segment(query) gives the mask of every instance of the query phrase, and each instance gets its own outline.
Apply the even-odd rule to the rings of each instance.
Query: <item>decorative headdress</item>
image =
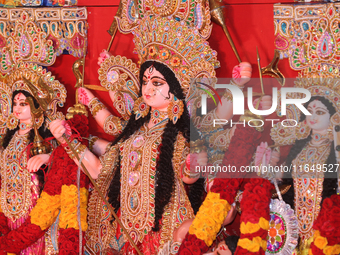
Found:
[[[210,37],[212,27],[210,15],[209,1],[199,0],[184,0],[180,1],[168,0],[159,1],[155,0],[138,0],[138,5],[136,0],[122,0],[121,3],[122,8],[120,17],[116,17],[120,32],[125,33],[129,33],[139,25],[138,20],[150,16],[169,17],[177,21],[183,21],[187,25],[197,29],[202,38],[207,39]]]
[[[1,13],[0,26],[0,45],[1,61],[0,68],[1,72],[6,73],[12,72],[13,64],[23,62],[35,63],[44,66],[50,66],[54,64],[56,57],[60,55],[65,50],[74,56],[79,58],[84,55],[87,44],[87,12],[85,7],[74,8],[15,8],[11,9],[5,8],[0,8]]]
[[[148,16],[139,21],[139,26],[133,30],[135,46],[140,59],[139,63],[143,63],[146,61],[157,61],[163,63],[174,72],[183,90],[187,103],[194,98],[195,100],[202,91],[198,89],[199,85],[194,81],[205,79],[208,81],[215,81],[216,75],[214,69],[220,66],[216,51],[212,50],[207,42],[200,36],[198,31],[192,27],[187,25],[184,21],[180,22],[170,18],[155,16]],[[130,114],[133,107],[133,103],[137,98],[139,87],[138,67],[132,61],[120,56],[112,56],[103,62],[98,72],[101,83],[107,89],[121,92],[121,94],[117,94],[120,98],[120,108],[116,108],[123,117]]]
[[[39,87],[38,82],[41,77],[43,82],[47,85],[54,90],[54,94],[53,101],[49,105],[50,112],[53,118],[57,117],[61,117],[62,113],[57,112],[57,106],[63,107],[64,103],[66,100],[66,88],[53,76],[48,72],[40,66],[30,63],[19,63],[11,74],[0,82],[0,95],[1,93],[0,102],[0,134],[4,134],[6,131],[6,123],[11,112],[12,100],[12,93],[16,90],[23,90],[28,92],[34,97],[45,97],[46,91]],[[30,81],[38,90],[37,94],[33,93],[24,81],[23,77]]]
[[[340,78],[304,78],[300,73],[300,77],[295,81],[295,87],[308,89],[310,92],[312,97],[317,96],[323,97],[329,100],[335,108],[337,112],[340,112]],[[295,129],[290,127],[285,127],[281,125],[281,121],[272,128],[271,132],[271,136],[273,140],[276,144],[285,145],[290,145],[294,143],[296,139],[301,139],[302,134],[305,132],[304,127],[300,123]],[[286,119],[292,119],[299,123],[301,114],[300,110],[294,105],[288,105],[286,110],[287,110]],[[304,98],[305,95],[300,93],[288,93],[288,98]],[[281,104],[279,99],[278,104],[277,112],[278,116],[281,116]],[[278,98],[280,98],[280,93],[278,93]],[[293,121],[290,126],[294,126]],[[289,126],[288,122],[285,126]]]
[[[217,60],[217,55],[216,51],[212,50],[207,42],[198,35],[198,31],[189,27],[183,22],[178,22],[173,19],[150,16],[140,21],[139,28],[133,32],[135,44],[141,63],[149,60],[161,62],[169,67],[175,74],[181,85],[185,95],[188,95],[190,84],[190,79],[198,77],[201,72],[206,72],[211,77],[215,76],[214,68],[218,68],[220,64]]]

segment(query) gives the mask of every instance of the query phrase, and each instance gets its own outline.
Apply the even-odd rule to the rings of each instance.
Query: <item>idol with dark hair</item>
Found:
[[[186,106],[185,104],[183,114],[175,125],[170,121],[166,124],[162,138],[162,143],[156,169],[155,208],[155,223],[153,229],[155,231],[160,231],[159,225],[165,206],[169,203],[174,187],[174,171],[172,165],[175,141],[179,132],[181,132],[188,143],[192,137],[200,138],[197,131],[191,123],[190,117]],[[174,73],[168,67],[161,63],[157,62],[147,61],[140,67],[140,84],[143,84],[143,75],[146,69],[152,66],[164,76],[170,88],[169,92],[173,94],[179,99],[184,101],[184,95],[181,87]],[[122,133],[116,138],[112,145],[114,145],[128,138],[139,129],[148,121],[149,121],[151,112],[144,118],[135,120],[135,114],[133,113]],[[202,201],[204,179],[200,179],[190,186],[189,198],[195,212],[197,212]],[[120,206],[120,201],[119,197],[120,191],[120,174],[117,170],[121,165],[117,165],[115,172],[116,172],[115,176],[110,186],[109,193],[109,201],[116,210],[117,211]],[[190,131],[196,133],[190,135]],[[141,89],[139,96],[141,96]]]
[[[337,162],[335,157],[334,144],[331,133],[327,134],[327,129],[330,121],[330,117],[336,113],[336,109],[328,99],[320,96],[314,96],[304,105],[313,115],[306,117],[303,113],[300,118],[300,122],[305,123],[309,126],[311,130],[306,126],[306,138],[298,140],[293,145],[287,157],[285,165],[290,166],[295,166],[296,172],[290,172],[284,173],[283,183],[291,186],[289,190],[282,196],[285,202],[289,204],[295,210],[299,223],[300,243],[302,243],[312,236],[313,232],[313,223],[317,216],[325,198],[337,193],[337,174],[333,168]],[[320,172],[317,176],[318,166],[326,166],[322,169],[323,177],[320,183]],[[306,165],[310,168],[308,177],[300,174],[306,171],[304,171]],[[303,213],[304,209],[306,212],[305,216]]]
[[[7,121],[8,128],[3,140],[0,161],[2,187],[0,200],[3,201],[1,206],[2,212],[7,219],[7,224],[0,226],[0,231],[4,234],[4,229],[15,230],[19,228],[30,216],[30,212],[37,201],[44,186],[44,171],[41,167],[49,161],[49,154],[45,154],[33,156],[26,152],[27,146],[33,142],[35,135],[33,127],[30,105],[26,101],[27,98],[32,98],[34,103],[35,109],[39,107],[37,100],[28,92],[24,90],[17,90],[13,92],[11,100],[11,116]],[[35,253],[40,253],[44,248],[44,237],[23,250],[22,254]],[[42,126],[37,130],[42,138],[52,137],[52,135],[44,124],[44,117],[41,117],[38,123]],[[29,160],[31,160],[31,164],[29,167]]]
[[[107,194],[109,203],[120,216],[120,220],[143,254],[156,254],[168,245],[173,238],[174,231],[184,222],[193,218],[200,206],[203,199],[204,179],[191,178],[188,164],[189,142],[201,138],[191,122],[188,110],[185,101],[185,95],[178,78],[172,70],[164,64],[156,61],[146,61],[141,66],[139,76],[141,87],[131,115],[125,126],[121,124],[111,126],[122,127],[121,133],[115,133],[116,137],[100,162],[102,167],[98,170],[94,167],[96,173],[100,172],[98,182],[103,192]],[[90,224],[88,233],[97,232],[99,226],[112,224],[110,232],[122,235],[119,224],[113,219],[106,218],[98,224]],[[102,217],[103,213],[94,208],[101,205],[91,197],[90,202],[89,217]],[[119,123],[119,118],[113,116],[106,110],[101,110],[101,114],[114,123]],[[121,251],[126,254],[135,252],[131,242],[126,242]],[[99,101],[89,92],[85,90],[81,93],[89,95],[90,103]],[[96,248],[96,240],[87,243],[86,249],[91,250]],[[108,122],[100,119],[97,112],[96,118],[97,122],[102,123]],[[93,162],[99,159],[93,159],[89,166],[94,166]],[[172,111],[176,105],[180,111]],[[109,248],[105,242],[103,249]],[[92,240],[90,233],[88,237]],[[205,156],[206,161],[206,153],[202,152]],[[103,241],[103,237],[98,237]],[[108,231],[106,235],[110,235]]]

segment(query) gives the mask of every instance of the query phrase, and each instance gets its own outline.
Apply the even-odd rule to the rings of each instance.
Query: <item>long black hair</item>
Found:
[[[173,71],[165,65],[159,62],[153,61],[146,61],[141,65],[139,76],[141,85],[143,82],[143,76],[145,71],[151,66],[152,66],[164,76],[169,86],[169,93],[173,94],[184,103],[184,112],[175,125],[171,120],[166,124],[162,138],[159,157],[157,163],[155,181],[155,219],[153,231],[159,231],[160,228],[159,223],[162,218],[165,206],[169,203],[174,187],[175,174],[172,166],[172,162],[174,150],[174,143],[179,132],[181,132],[188,143],[190,140],[190,135],[192,138],[194,134],[190,134],[190,133],[197,131],[192,129],[190,131],[190,117],[184,100],[185,98],[180,84]],[[132,113],[127,125],[119,136],[115,140],[112,145],[113,146],[119,142],[127,139],[142,127],[144,123],[147,123],[150,119],[150,111],[146,117],[135,120],[135,114]],[[114,177],[110,185],[108,194],[109,202],[115,209],[117,211],[120,206],[120,162],[116,165]],[[189,198],[195,211],[197,211],[201,203],[203,192],[203,179],[198,181],[192,187],[193,192],[189,193]],[[140,89],[139,96],[142,96],[142,91]],[[197,132],[197,137],[199,136]]]
[[[17,95],[21,93],[22,94],[27,98],[29,97],[33,99],[34,105],[36,109],[40,106],[36,99],[28,92],[23,90],[15,90],[12,95],[12,103],[11,112],[13,112],[13,108],[14,98]],[[6,149],[15,133],[19,130],[19,126],[16,127],[16,128],[12,130],[8,129],[7,130],[3,140],[2,146],[5,150]],[[44,123],[39,129],[38,131],[42,138],[44,139],[52,136],[52,135],[49,130],[50,129],[45,128],[45,127]],[[43,186],[44,182],[44,174],[42,170],[40,170],[36,172],[40,185]],[[34,141],[35,133],[34,134],[34,129],[29,130],[28,142],[31,143]]]
[[[336,194],[337,186],[337,173],[333,168],[332,172],[330,171],[325,172],[323,184],[322,198],[321,205],[325,198],[329,197],[334,194]],[[306,145],[310,142],[312,138],[311,133],[307,138],[296,141],[289,153],[286,160],[286,165],[291,167],[292,162],[298,155]],[[287,202],[294,209],[294,185],[292,177],[290,171],[284,174],[283,184],[291,185],[290,189],[282,196],[285,202]],[[327,107],[330,117],[336,113],[336,110],[332,103],[327,99],[323,97],[317,96],[313,96],[305,105],[306,109],[310,103],[315,100],[318,100]],[[331,150],[326,162],[327,167],[328,167],[337,163],[335,157],[334,142],[331,142]],[[303,113],[300,118],[300,122],[305,121],[306,117]]]

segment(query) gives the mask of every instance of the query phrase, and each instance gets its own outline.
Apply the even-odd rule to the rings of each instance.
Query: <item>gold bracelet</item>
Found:
[[[227,99],[228,101],[233,102],[233,97],[231,92],[229,91],[231,90],[226,89],[226,90],[222,96],[222,97]]]
[[[182,169],[183,169],[182,173],[184,177],[191,178],[196,178],[200,176],[200,175],[199,171],[198,173],[191,173],[191,172],[187,167],[185,163],[184,164],[184,165]]]
[[[91,136],[89,140],[89,150],[92,151],[93,149],[94,143],[99,140],[99,137],[95,136]]]
[[[71,143],[71,144],[76,152],[78,153],[80,159],[80,155],[85,151],[87,147],[79,142],[77,139],[74,139]],[[75,159],[76,158],[73,152],[69,146],[67,145],[62,145],[67,153],[71,159]]]
[[[93,117],[95,117],[100,110],[105,109],[106,109],[105,105],[102,103],[100,101],[97,97],[95,97],[91,99],[88,105],[90,111]]]
[[[232,78],[230,81],[230,85],[236,86],[242,90],[243,90],[244,86],[245,85],[239,85],[234,82]]]

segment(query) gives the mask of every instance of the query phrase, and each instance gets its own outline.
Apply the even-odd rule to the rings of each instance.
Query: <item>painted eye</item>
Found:
[[[317,116],[318,115],[322,115],[326,114],[326,112],[320,111],[316,111]]]
[[[153,85],[156,86],[162,86],[164,84],[159,82],[154,82]]]

